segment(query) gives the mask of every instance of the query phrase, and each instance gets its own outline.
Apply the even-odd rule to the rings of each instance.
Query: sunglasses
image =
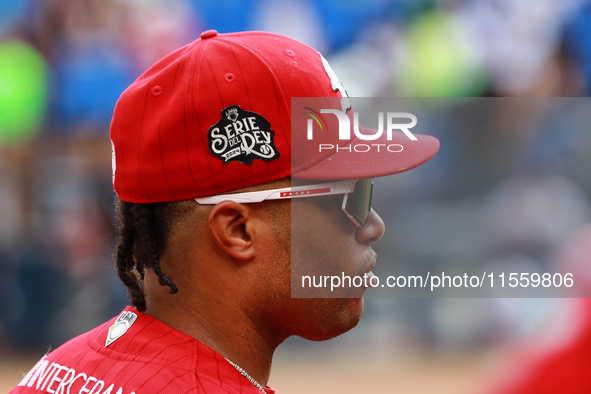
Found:
[[[357,180],[345,180],[326,183],[308,185],[241,193],[218,195],[194,199],[198,203],[204,205],[216,204],[223,201],[230,201],[242,203],[252,203],[261,202],[267,200],[279,200],[295,198],[316,197],[322,196],[343,194],[342,210],[357,227],[364,226],[371,209],[371,204],[373,188],[373,184],[372,179],[359,179]]]

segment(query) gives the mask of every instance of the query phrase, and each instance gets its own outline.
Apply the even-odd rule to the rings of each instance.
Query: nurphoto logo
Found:
[[[327,123],[321,114],[330,114],[336,116],[338,123],[338,140],[352,140],[352,130],[355,138],[362,141],[375,141],[381,138],[385,131],[387,141],[392,141],[394,131],[402,131],[408,139],[415,142],[417,139],[410,130],[417,124],[417,118],[414,114],[405,112],[378,112],[378,127],[376,130],[368,129],[360,129],[359,122],[359,112],[353,112],[353,125],[346,111],[334,109],[320,109],[320,114],[307,106],[303,108],[307,111],[303,113],[312,117],[307,120],[307,140],[314,140],[314,131],[315,127],[320,132],[325,132],[325,128],[328,129]],[[377,152],[384,150],[394,153],[403,151],[403,145],[398,143],[389,144],[381,143],[361,143],[349,144],[342,146],[337,144],[321,143],[318,146],[319,152],[330,150],[356,152],[362,153],[373,151]]]

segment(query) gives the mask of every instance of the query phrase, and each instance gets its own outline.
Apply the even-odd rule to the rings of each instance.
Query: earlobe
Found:
[[[243,261],[249,260],[254,257],[254,246],[252,239],[249,225],[249,221],[251,217],[251,209],[245,204],[229,201],[225,201],[215,205],[211,210],[209,216],[209,226],[213,237],[219,248],[229,255],[236,259]]]

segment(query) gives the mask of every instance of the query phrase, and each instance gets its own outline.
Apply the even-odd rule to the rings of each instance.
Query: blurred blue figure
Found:
[[[325,37],[331,51],[338,51],[346,47],[356,40],[360,33],[371,27],[374,21],[386,15],[386,11],[390,2],[385,0],[353,1],[349,0],[345,1],[339,0],[316,0],[315,2],[324,30]]]
[[[28,6],[30,2],[29,0],[0,0],[0,35],[4,34],[20,22],[26,12]]]
[[[190,3],[200,18],[203,25],[201,30],[214,29],[221,33],[251,30],[253,26],[254,17],[258,8],[258,1],[254,0],[220,0],[216,1],[200,0],[189,0]]]
[[[64,49],[56,58],[54,65],[54,87],[52,96],[53,118],[56,126],[67,133],[80,132],[84,130],[104,130],[108,129],[113,109],[119,96],[123,91],[134,79],[131,65],[126,61],[127,57],[113,48],[97,47]]]
[[[585,89],[585,96],[591,95],[591,2],[585,1],[577,11],[572,13],[571,18],[568,19],[564,27],[564,43],[566,48],[567,54],[571,56],[584,77]]]

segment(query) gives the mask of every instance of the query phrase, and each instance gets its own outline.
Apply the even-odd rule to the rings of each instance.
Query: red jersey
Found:
[[[152,317],[128,306],[119,316],[92,330],[69,341],[41,359],[11,393],[91,394],[192,393],[230,393],[261,394],[260,390],[256,387],[221,355],[193,338],[168,326]],[[274,390],[265,386],[266,393],[275,394]]]
[[[569,341],[559,348],[539,354],[532,352],[525,361],[517,360],[520,364],[514,367],[515,375],[495,392],[505,394],[553,394],[557,393],[580,394],[591,394],[591,376],[590,372],[591,360],[591,299],[580,299],[583,309],[578,313],[583,314],[582,325]]]

